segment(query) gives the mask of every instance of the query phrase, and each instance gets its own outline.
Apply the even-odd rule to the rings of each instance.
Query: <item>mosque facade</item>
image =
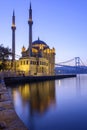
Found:
[[[22,72],[26,75],[52,75],[54,74],[55,60],[55,48],[52,48],[52,49],[43,41],[38,38],[37,40],[33,41],[32,40],[32,27],[33,23],[32,16],[32,10],[31,5],[30,3],[29,16],[28,24],[29,26],[29,44],[27,50],[24,45],[22,48],[22,53],[21,51],[22,56],[17,61],[15,58],[15,32],[16,28],[15,21],[15,15],[13,10],[12,23],[12,27],[11,25],[12,33],[12,60],[7,62],[9,71],[10,69],[16,72]]]

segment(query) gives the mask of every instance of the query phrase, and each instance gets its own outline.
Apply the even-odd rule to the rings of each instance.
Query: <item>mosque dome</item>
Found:
[[[42,44],[44,46],[48,46],[46,43],[38,38],[39,39],[33,42],[32,41],[32,45],[36,45],[34,46]]]

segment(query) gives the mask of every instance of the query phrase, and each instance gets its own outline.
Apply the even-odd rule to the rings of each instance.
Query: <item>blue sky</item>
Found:
[[[87,62],[87,0],[31,0],[32,7],[33,13],[33,41],[38,39],[38,35],[41,40],[42,40],[46,42],[51,48],[54,47],[56,48],[56,62],[65,61],[74,57],[78,57],[79,55],[83,61]],[[22,55],[21,54],[21,49],[23,45],[27,48],[28,46],[28,29],[29,31],[28,24],[28,13],[30,0],[0,0],[0,44],[2,44],[5,46],[9,46],[11,49],[12,43],[12,33],[11,29],[12,17],[13,10],[15,10],[16,20],[16,28],[17,26],[16,33],[16,54]]]

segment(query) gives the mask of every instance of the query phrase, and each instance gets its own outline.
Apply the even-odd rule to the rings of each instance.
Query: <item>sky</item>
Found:
[[[75,57],[80,57],[83,61],[83,62],[87,63],[87,0],[31,0],[32,9],[33,25],[32,30],[33,28],[33,41],[37,40],[39,38],[38,37],[47,44],[50,48],[54,47],[56,50],[56,63],[66,61]],[[15,10],[16,32],[16,54],[21,55],[21,49],[23,45],[27,48],[29,39],[28,40],[29,30],[28,22],[29,12],[29,8],[30,0],[0,0],[0,44],[2,44],[6,47],[12,48],[12,29],[11,31],[12,18],[13,10]]]

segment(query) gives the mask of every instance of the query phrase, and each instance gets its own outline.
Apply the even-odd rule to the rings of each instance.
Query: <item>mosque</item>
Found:
[[[15,32],[16,28],[15,21],[15,15],[13,10],[12,23],[12,27],[11,25],[12,33],[12,60],[7,62],[9,71],[10,69],[14,71],[15,70],[17,72],[24,72],[25,75],[52,75],[54,74],[55,60],[55,48],[50,49],[50,47],[43,41],[38,38],[39,39],[32,42],[32,27],[33,23],[32,16],[32,10],[31,5],[30,3],[29,16],[28,24],[29,26],[29,43],[28,48],[25,48],[25,46],[22,47],[22,53],[21,51],[22,56],[17,60],[16,61],[15,54]]]

